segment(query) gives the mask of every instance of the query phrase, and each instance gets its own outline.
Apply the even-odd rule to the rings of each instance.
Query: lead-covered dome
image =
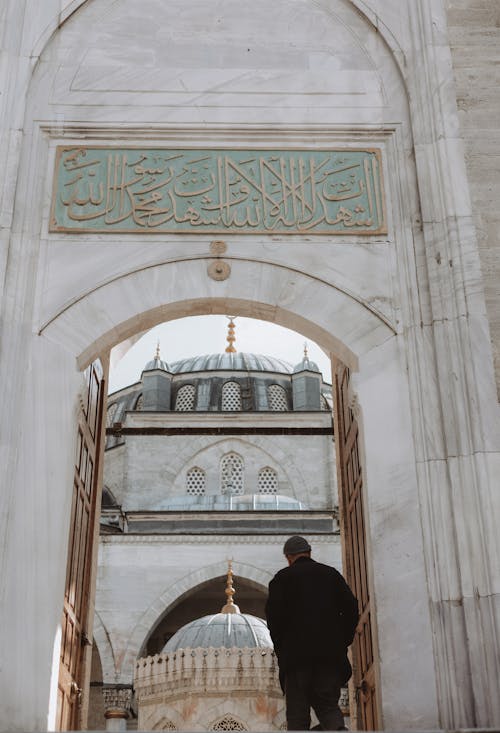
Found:
[[[170,365],[170,371],[176,374],[209,371],[249,371],[272,372],[287,374],[291,374],[293,370],[292,365],[283,360],[273,357],[250,353],[240,352],[232,353],[220,353],[196,356],[176,361]]]
[[[189,623],[179,629],[166,644],[162,653],[165,653],[187,648],[193,649],[198,648],[218,648],[222,647],[231,648],[273,648],[271,637],[265,621],[249,614],[235,613],[221,613],[205,616]]]
[[[180,649],[215,648],[274,648],[267,625],[264,620],[249,614],[241,614],[239,607],[232,601],[235,591],[232,583],[233,573],[231,560],[228,567],[227,582],[225,593],[227,600],[220,613],[209,615],[196,619],[180,628],[169,640],[163,649],[162,653],[174,652]]]
[[[166,361],[162,360],[160,354],[160,345],[158,341],[155,355],[153,359],[147,362],[143,370],[144,371],[150,371],[160,369],[158,370],[169,371],[169,367]]]
[[[310,360],[308,354],[307,343],[304,348],[304,353],[302,361],[294,366],[293,371],[294,374],[304,371],[310,371],[319,373],[320,371],[319,367],[314,361]]]

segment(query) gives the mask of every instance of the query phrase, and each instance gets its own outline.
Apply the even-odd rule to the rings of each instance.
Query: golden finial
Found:
[[[160,351],[160,340],[158,339],[157,343],[155,359],[160,360],[161,360]]]
[[[229,344],[225,351],[227,353],[236,353],[236,348],[235,350],[234,343],[236,340],[235,334],[235,330],[234,317],[227,317],[229,321],[228,328],[228,334],[226,340]]]
[[[308,348],[307,341],[305,341],[304,344],[304,358],[308,359]]]
[[[221,613],[235,613],[239,614],[240,610],[238,606],[233,602],[233,596],[235,592],[232,582],[233,575],[232,566],[232,561],[229,559],[228,564],[227,582],[225,592],[227,599],[226,604],[221,608]]]

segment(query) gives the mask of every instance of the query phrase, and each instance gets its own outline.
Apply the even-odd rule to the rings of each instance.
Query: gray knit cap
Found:
[[[309,552],[311,551],[311,547],[305,538],[296,535],[289,538],[285,543],[283,549],[283,553],[286,555],[292,555]]]

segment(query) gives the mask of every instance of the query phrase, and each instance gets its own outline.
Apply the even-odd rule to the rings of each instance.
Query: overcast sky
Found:
[[[185,318],[172,321],[156,326],[141,337],[119,362],[110,374],[110,392],[114,392],[139,380],[145,364],[154,357],[158,339],[162,359],[169,362],[197,355],[225,352],[228,321],[225,316],[212,315]],[[305,338],[300,334],[277,325],[249,318],[237,317],[235,321],[235,348],[239,351],[277,357],[285,360],[294,365],[301,361],[303,355]],[[331,383],[330,360],[314,342],[307,340],[309,357],[318,364],[326,382]]]

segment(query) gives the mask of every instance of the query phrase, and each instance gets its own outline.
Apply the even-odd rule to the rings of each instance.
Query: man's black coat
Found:
[[[298,666],[303,662],[315,660],[331,664],[338,669],[341,684],[345,684],[351,675],[351,669],[347,656],[347,647],[352,643],[358,619],[358,604],[349,587],[340,573],[332,567],[319,563],[308,557],[298,557],[293,564],[279,571],[270,582],[266,611],[267,622],[278,658],[281,678],[285,677],[287,668]]]

